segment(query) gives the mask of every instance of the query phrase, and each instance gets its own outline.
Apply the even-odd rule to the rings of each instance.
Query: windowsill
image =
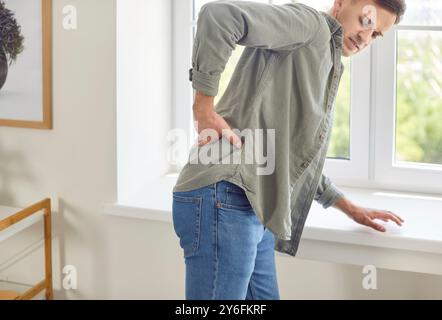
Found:
[[[343,213],[334,208],[324,209],[314,201],[307,219],[300,246],[296,258],[360,265],[370,264],[383,268],[407,271],[420,272],[442,275],[442,198],[402,192],[396,192],[367,189],[340,187],[343,192],[356,204],[368,207],[389,210],[401,216],[406,221],[401,228],[392,222],[376,221],[386,227],[387,231],[382,233],[356,223],[350,219]],[[126,201],[126,203],[107,204],[102,207],[105,214],[123,217],[144,219],[171,223],[172,189],[176,180],[176,175],[169,175],[152,184],[152,189],[142,193],[149,196],[142,199]],[[285,257],[289,256],[278,252],[278,256]]]

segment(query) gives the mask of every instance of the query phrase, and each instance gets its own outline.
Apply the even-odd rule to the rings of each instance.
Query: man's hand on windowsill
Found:
[[[383,226],[373,221],[377,219],[387,222],[390,220],[394,222],[400,227],[404,221],[401,217],[396,214],[392,213],[391,211],[368,208],[358,206],[353,203],[346,197],[343,197],[336,201],[333,207],[337,208],[346,214],[350,218],[359,224],[367,226],[381,232],[385,232],[387,230]]]

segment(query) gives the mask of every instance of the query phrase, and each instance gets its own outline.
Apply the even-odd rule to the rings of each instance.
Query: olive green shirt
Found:
[[[199,13],[192,57],[192,67],[189,71],[193,88],[209,96],[217,96],[220,77],[236,45],[245,46],[244,50],[224,94],[215,106],[215,111],[222,116],[231,127],[241,130],[247,129],[264,129],[263,148],[274,157],[274,170],[262,175],[263,163],[248,158],[250,154],[245,152],[245,142],[242,148],[233,147],[224,137],[199,148],[195,144],[190,151],[189,160],[181,171],[173,191],[188,191],[209,185],[221,180],[226,180],[242,187],[259,220],[276,236],[275,250],[295,256],[307,216],[313,200],[318,201],[325,209],[331,206],[344,194],[322,172],[330,139],[336,96],[343,69],[341,61],[342,43],[342,28],[338,21],[329,15],[302,4],[271,5],[249,1],[231,1],[220,0],[204,4]],[[220,148],[216,163],[204,163],[195,159],[215,146]],[[221,163],[235,156],[242,161]],[[275,140],[267,139],[270,135],[268,129],[274,130]],[[267,161],[267,169],[272,167]]]

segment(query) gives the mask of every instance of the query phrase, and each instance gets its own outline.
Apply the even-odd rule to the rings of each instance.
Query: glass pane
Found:
[[[442,32],[436,31],[398,31],[397,99],[396,118],[396,146],[395,161],[400,161],[442,165],[442,77],[442,63],[440,59],[442,51]]]
[[[403,25],[410,25],[431,26],[442,25],[442,0],[406,0],[407,9],[403,19],[400,24]]]
[[[343,56],[342,61],[345,67],[345,70],[342,76],[336,101],[333,129],[330,144],[327,155],[328,158],[346,159],[350,159],[350,119],[351,97],[351,58],[344,58]]]

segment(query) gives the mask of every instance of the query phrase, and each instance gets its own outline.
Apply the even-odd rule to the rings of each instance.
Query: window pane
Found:
[[[442,80],[440,76],[442,72],[442,63],[440,59],[442,51],[442,32],[436,31],[398,31],[397,99],[396,122],[396,152],[395,157],[396,161],[402,161],[442,165]]]
[[[341,159],[350,159],[350,118],[351,96],[351,58],[344,58],[343,56],[342,60],[345,70],[342,76],[336,101],[335,111],[332,135],[327,157]]]
[[[403,19],[400,24],[403,25],[418,25],[431,26],[442,25],[442,0],[406,0],[407,9]]]

